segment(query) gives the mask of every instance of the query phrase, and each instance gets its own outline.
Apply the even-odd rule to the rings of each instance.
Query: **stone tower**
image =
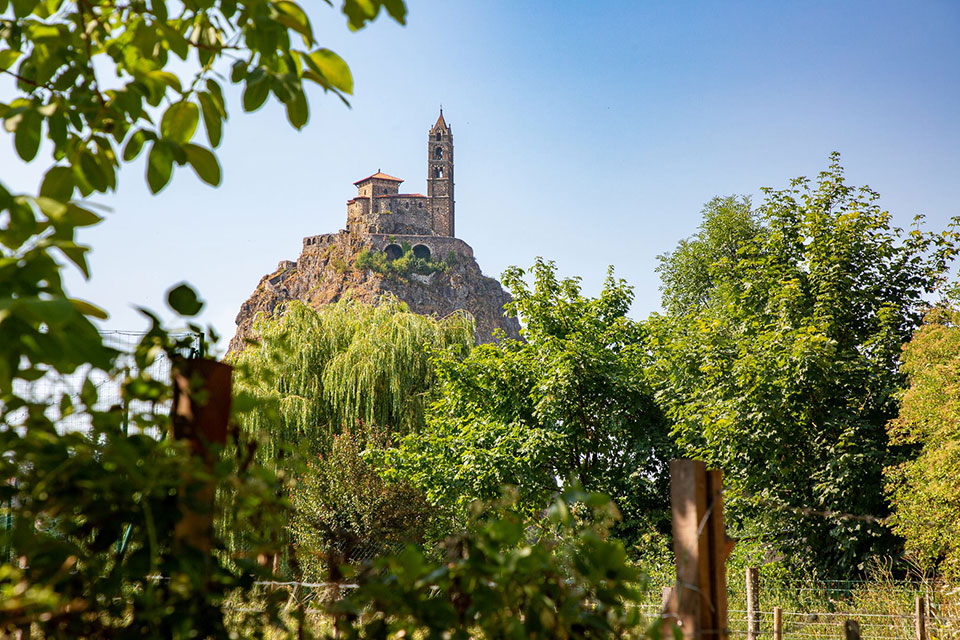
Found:
[[[429,132],[428,141],[428,194],[431,210],[433,231],[438,235],[451,237],[455,235],[454,222],[454,198],[453,151],[452,128],[446,124],[441,110],[438,119]]]

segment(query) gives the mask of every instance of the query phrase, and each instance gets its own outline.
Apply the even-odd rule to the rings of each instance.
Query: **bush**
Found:
[[[423,637],[472,638],[596,638],[623,637],[639,626],[640,573],[628,564],[626,552],[620,542],[606,539],[603,533],[616,510],[606,496],[570,492],[551,506],[546,531],[521,520],[508,502],[482,512],[465,535],[449,538],[443,543],[444,560],[432,561],[419,548],[409,547],[400,554],[380,560],[367,574],[359,576],[360,588],[331,606],[339,638]],[[571,512],[573,503],[581,503],[593,516],[591,525],[579,525]],[[531,540],[533,530],[540,536]]]
[[[447,272],[452,264],[442,261],[426,260],[415,256],[410,246],[404,242],[402,246],[403,252],[402,256],[392,261],[388,260],[385,253],[367,248],[363,249],[358,255],[354,263],[355,269],[364,269],[385,275],[391,275],[406,277],[412,274],[429,275],[439,272]]]
[[[384,431],[365,427],[358,430],[347,430],[333,438],[329,453],[310,461],[292,489],[290,498],[295,510],[289,524],[303,580],[322,581],[331,577],[330,568],[336,572],[339,564],[355,564],[401,549],[405,543],[421,542],[433,526],[436,512],[421,493],[406,483],[385,481],[362,456],[364,443],[385,445]]]

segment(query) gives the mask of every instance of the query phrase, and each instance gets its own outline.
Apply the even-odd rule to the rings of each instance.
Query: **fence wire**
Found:
[[[14,391],[20,396],[32,402],[48,405],[47,416],[55,422],[59,433],[76,432],[89,433],[91,429],[91,419],[89,414],[83,411],[64,416],[60,414],[60,398],[67,395],[77,406],[85,382],[89,379],[97,389],[97,402],[90,408],[95,411],[124,411],[124,423],[129,423],[129,416],[150,411],[165,413],[169,411],[168,405],[154,406],[142,401],[127,402],[123,396],[122,387],[125,375],[138,373],[133,354],[145,334],[141,332],[113,330],[101,332],[104,344],[121,352],[117,362],[119,372],[115,374],[84,367],[70,374],[63,374],[51,371],[37,380],[31,382],[17,381]],[[152,378],[165,383],[170,383],[171,363],[166,354],[161,353],[145,372]],[[200,335],[188,333],[170,334],[173,340],[182,340],[191,344],[182,355],[187,356],[197,355],[200,345]],[[24,410],[7,416],[5,421],[14,428],[27,416]],[[163,436],[154,427],[143,431],[154,437]]]

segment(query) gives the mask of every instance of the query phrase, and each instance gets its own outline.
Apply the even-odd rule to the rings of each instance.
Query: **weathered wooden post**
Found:
[[[210,359],[175,359],[172,366],[173,398],[171,413],[174,438],[189,441],[192,453],[202,459],[205,465],[212,469],[216,459],[210,445],[226,443],[232,398],[232,367]],[[202,551],[209,551],[212,546],[213,506],[216,493],[216,483],[212,481],[196,489],[188,499],[184,493],[183,518],[175,525],[174,538],[178,543],[182,542]],[[202,505],[203,512],[197,512],[185,505],[189,502]]]
[[[755,567],[747,567],[745,571],[746,593],[747,629],[747,640],[758,640],[760,623],[759,604],[759,570]]]
[[[783,640],[782,613],[781,607],[775,606],[773,610],[774,639],[775,640]]]
[[[858,621],[854,620],[846,620],[844,626],[845,640],[861,640],[860,625]]]
[[[926,632],[925,615],[925,600],[923,596],[917,596],[915,604],[915,636],[916,640],[926,640],[927,636]]]
[[[726,536],[723,517],[722,494],[722,474],[718,471],[707,471],[703,462],[681,459],[671,461],[671,504],[677,576],[676,586],[665,599],[664,619],[679,627],[686,640],[709,638],[728,639],[725,562],[734,543]]]

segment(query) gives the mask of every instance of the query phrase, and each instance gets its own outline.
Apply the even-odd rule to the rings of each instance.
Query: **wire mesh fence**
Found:
[[[915,604],[917,597],[922,597],[925,604],[923,618],[926,630],[925,637],[930,640],[960,640],[960,589],[920,581],[896,580],[890,578],[838,580],[789,580],[767,576],[760,579],[759,608],[753,613],[757,622],[756,639],[767,640],[775,639],[774,608],[780,607],[782,638],[808,638],[833,639],[844,638],[844,625],[847,620],[856,620],[860,626],[862,640],[917,640]],[[740,575],[728,574],[728,628],[731,637],[748,637],[749,623],[745,584]],[[647,591],[647,601],[640,606],[647,618],[653,619],[660,615],[662,608],[662,589],[673,586],[662,581],[652,584]]]
[[[960,594],[942,589],[927,589],[910,582],[864,582],[862,588],[870,591],[873,602],[834,599],[836,610],[826,610],[828,603],[821,603],[821,609],[800,607],[782,610],[781,638],[836,640],[844,637],[844,625],[847,620],[857,620],[860,626],[861,640],[916,640],[916,618],[912,610],[912,603],[902,603],[897,596],[908,591],[929,593],[939,604],[937,610],[932,609],[925,615],[926,637],[930,640],[960,640]],[[286,608],[303,608],[313,626],[320,628],[329,622],[326,618],[328,605],[357,587],[355,582],[342,583],[286,581],[260,581],[243,598],[232,603],[233,610],[249,613],[259,611],[257,603],[263,601],[268,592],[287,591]],[[731,638],[748,638],[748,611],[741,606],[728,608],[728,631]],[[760,640],[774,639],[774,615],[773,606],[755,612],[759,623],[753,636]],[[661,616],[660,587],[651,585],[647,592],[652,600],[638,605],[648,623]],[[792,585],[816,591],[821,585],[815,582],[797,582]],[[729,589],[729,596],[736,597],[736,587]]]
[[[79,411],[66,414],[61,413],[61,399],[64,395],[71,400],[71,405],[77,406],[85,384],[90,383],[96,388],[97,400],[90,408],[94,411],[118,411],[123,413],[125,426],[130,424],[130,417],[149,410],[161,414],[167,413],[169,408],[165,403],[154,407],[142,401],[127,402],[122,392],[123,381],[127,376],[138,372],[133,354],[145,334],[141,332],[114,330],[100,332],[104,343],[120,352],[115,373],[85,367],[68,374],[63,374],[52,371],[32,382],[18,381],[15,387],[16,394],[34,403],[48,405],[47,414],[56,424],[60,433],[73,432],[89,433],[91,429],[91,415],[86,411]],[[160,353],[146,371],[151,378],[169,384],[171,372],[171,361],[165,353]],[[188,333],[171,334],[171,338],[189,344],[182,355],[189,357],[198,354],[202,336]],[[15,428],[26,415],[23,410],[6,416],[7,423]],[[163,436],[156,428],[148,428],[143,432],[154,437]]]

